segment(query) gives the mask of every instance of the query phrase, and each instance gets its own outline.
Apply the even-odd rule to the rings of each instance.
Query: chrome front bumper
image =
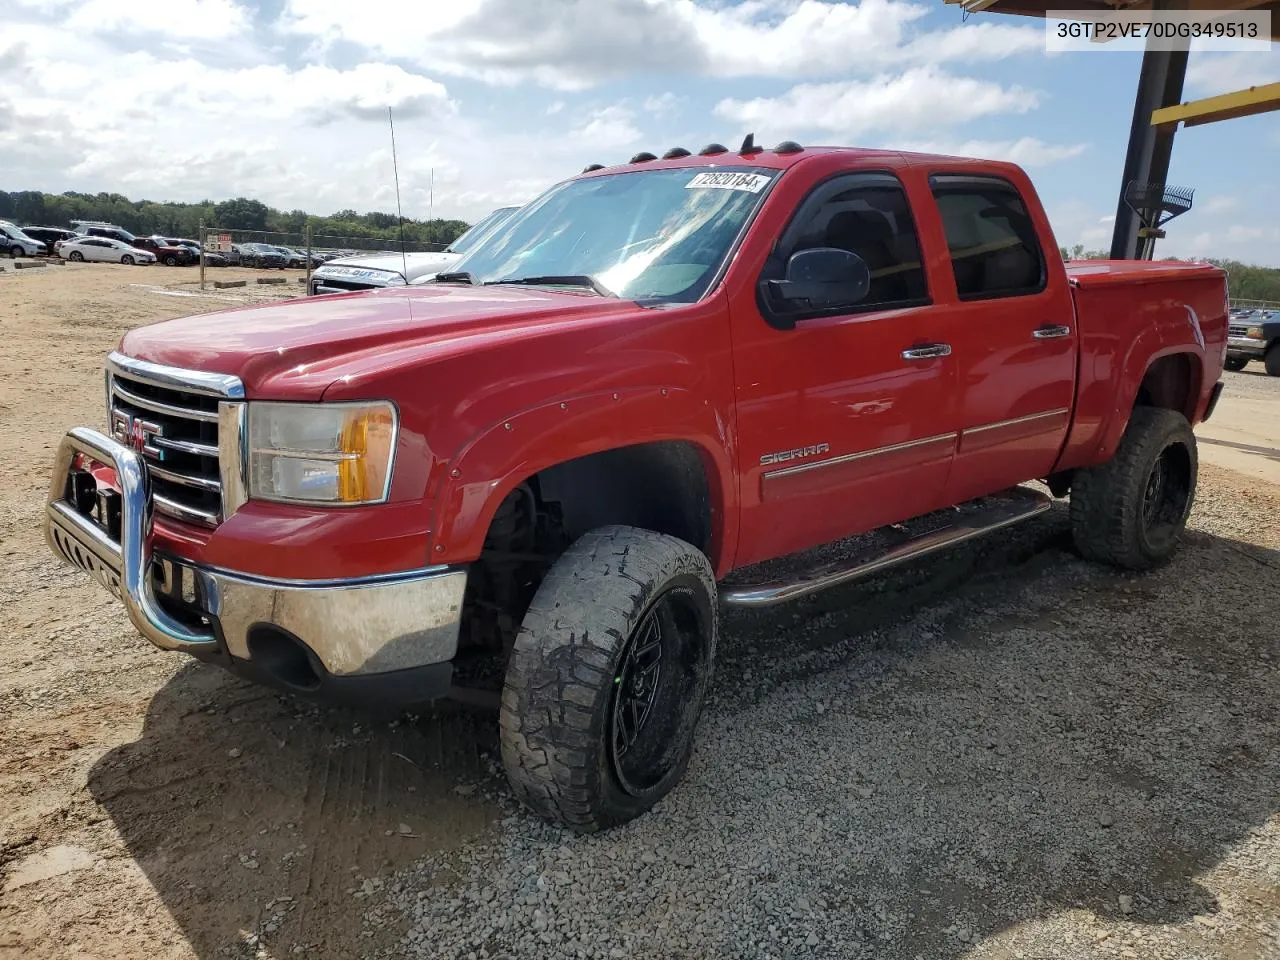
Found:
[[[1246,355],[1259,358],[1264,357],[1267,345],[1266,341],[1249,338],[1235,337],[1228,337],[1227,346],[1227,355]]]
[[[179,558],[152,557],[150,543],[151,516],[147,474],[141,459],[131,450],[97,431],[76,427],[65,436],[58,451],[44,519],[45,538],[56,555],[87,572],[121,600],[135,628],[155,646],[207,658],[223,655],[252,664],[258,638],[283,635],[307,648],[318,676],[353,679],[449,662],[456,653],[466,573],[455,568],[433,567],[400,573],[345,580],[279,580],[187,564]],[[82,506],[68,499],[69,476],[77,453],[114,468],[121,491],[118,543]],[[165,608],[163,586],[189,579],[201,616],[180,618]]]

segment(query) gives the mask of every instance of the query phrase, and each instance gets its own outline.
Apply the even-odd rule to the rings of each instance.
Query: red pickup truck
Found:
[[[1228,338],[1225,274],[1209,265],[1149,262],[1064,263],[1031,182],[1010,163],[783,143],[773,149],[709,147],[587,171],[548,190],[431,284],[292,301],[164,322],[130,330],[107,360],[109,434],[77,427],[60,444],[45,519],[51,549],[113,589],[146,639],[304,696],[403,705],[499,685],[502,756],[514,791],[534,810],[580,831],[597,830],[636,817],[674,786],[684,771],[714,661],[720,605],[767,605],[823,589],[1037,514],[1068,494],[1075,540],[1084,556],[1135,570],[1169,558],[1192,505],[1198,465],[1193,425],[1213,412]],[[807,563],[805,550],[860,534],[841,563]],[[757,576],[753,565],[784,556],[790,576]]]

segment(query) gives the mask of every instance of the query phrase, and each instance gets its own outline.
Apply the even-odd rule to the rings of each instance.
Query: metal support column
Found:
[[[1120,190],[1110,255],[1112,259],[1136,259],[1139,251],[1139,220],[1124,200],[1125,189],[1130,182],[1164,183],[1167,178],[1176,124],[1162,129],[1150,125],[1153,110],[1180,104],[1188,60],[1188,50],[1169,51],[1146,49],[1143,57],[1124,170]],[[1175,10],[1188,8],[1185,0],[1156,0],[1156,9]]]

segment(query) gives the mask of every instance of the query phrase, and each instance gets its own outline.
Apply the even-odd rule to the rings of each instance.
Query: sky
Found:
[[[1109,248],[1141,54],[1133,52],[1046,53],[1043,21],[981,14],[967,18],[939,0],[250,0],[7,0],[0,22],[0,189],[103,192],[169,202],[251,196],[276,207],[325,214],[342,209],[395,211],[387,106],[394,112],[404,215],[477,219],[495,206],[523,202],[590,163],[623,163],[635,152],[719,141],[735,147],[749,131],[765,146],[781,141],[911,149],[1012,160],[1029,170],[1061,244]],[[1178,132],[1169,182],[1195,188],[1195,204],[1157,247],[1161,255],[1226,257],[1280,267],[1280,112]],[[1280,79],[1280,53],[1204,53],[1193,48],[1184,96],[1188,100]]]

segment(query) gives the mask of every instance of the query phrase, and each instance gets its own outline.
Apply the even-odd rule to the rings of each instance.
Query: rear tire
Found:
[[[1266,372],[1271,376],[1280,376],[1280,340],[1270,346],[1265,354],[1264,361]]]
[[[705,556],[692,545],[675,538],[632,527],[609,526],[587,533],[559,558],[538,589],[517,636],[506,673],[501,708],[501,752],[508,779],[517,797],[536,813],[579,832],[593,832],[624,823],[647,811],[679,782],[691,757],[694,733],[712,672],[718,617],[713,574]]]
[[[1250,360],[1246,357],[1237,357],[1233,358],[1229,357],[1224,360],[1224,368],[1229,371],[1236,372],[1242,371]]]
[[[25,250],[21,246],[15,245],[10,248],[9,252],[12,259],[16,259],[23,256],[25,254]]]
[[[1169,559],[1175,551],[1194,501],[1198,464],[1196,439],[1186,418],[1176,411],[1151,407],[1135,407],[1115,455],[1105,464],[1077,471],[1071,493],[1070,512],[1074,541],[1082,556],[1130,570],[1149,569]]]

